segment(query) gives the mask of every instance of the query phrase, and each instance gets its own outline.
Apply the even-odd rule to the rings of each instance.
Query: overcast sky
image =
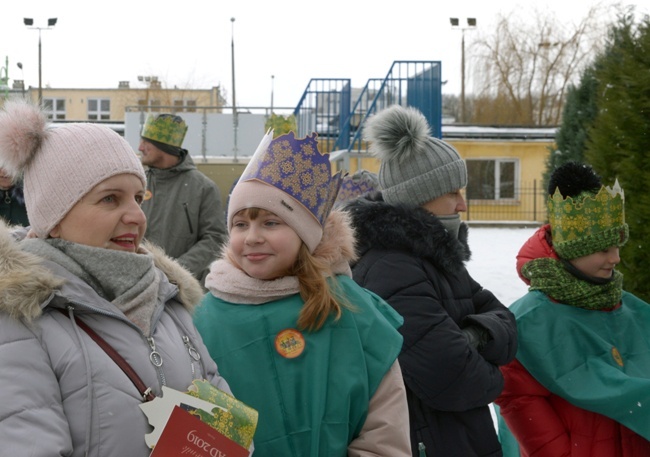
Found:
[[[27,86],[38,87],[38,30],[23,26],[23,17],[33,17],[35,27],[46,27],[48,18],[59,18],[55,28],[41,31],[43,87],[68,88],[77,87],[96,88],[117,87],[119,81],[130,81],[131,87],[143,87],[137,76],[156,75],[166,87],[201,88],[223,85],[230,101],[232,86],[231,39],[234,35],[236,99],[239,106],[269,106],[273,90],[274,106],[295,107],[311,78],[351,78],[354,87],[362,87],[368,79],[384,77],[395,60],[435,60],[441,62],[445,93],[460,93],[461,31],[450,28],[449,17],[476,17],[479,28],[465,33],[467,43],[471,34],[490,32],[498,13],[531,11],[530,3],[539,11],[553,12],[560,23],[578,22],[595,3],[610,5],[611,0],[553,0],[530,2],[507,0],[400,0],[389,2],[373,2],[365,0],[264,0],[186,0],[174,2],[139,0],[86,1],[70,0],[6,0],[0,18],[0,67],[8,56],[9,79],[24,79]],[[650,11],[650,0],[629,0],[643,13]],[[16,66],[22,62],[22,71]]]

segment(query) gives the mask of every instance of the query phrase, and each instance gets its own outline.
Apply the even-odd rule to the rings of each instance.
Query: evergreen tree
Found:
[[[650,302],[650,282],[647,277],[650,270],[650,29],[650,19],[646,17],[636,24],[632,12],[620,17],[612,29],[604,57],[598,60],[599,64],[595,69],[595,78],[597,82],[597,115],[588,134],[585,158],[603,178],[604,183],[613,183],[617,178],[625,191],[626,211],[626,220],[630,228],[630,241],[621,250],[621,270],[625,276],[624,288]]]
[[[595,63],[584,70],[578,86],[569,86],[562,116],[563,121],[556,135],[556,148],[550,148],[550,153],[546,162],[547,167],[544,176],[544,188],[546,188],[550,176],[553,170],[561,165],[570,161],[584,162],[584,152],[587,144],[588,132],[597,115],[596,101],[597,81],[595,75],[598,59]]]

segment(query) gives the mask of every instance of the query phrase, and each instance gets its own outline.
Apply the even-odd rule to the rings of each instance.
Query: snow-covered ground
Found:
[[[527,292],[527,285],[518,277],[515,266],[517,253],[523,244],[537,229],[533,228],[494,228],[470,227],[469,234],[469,245],[472,252],[472,258],[467,264],[467,268],[473,278],[485,288],[493,292],[502,303],[508,306]],[[498,429],[497,419],[492,405],[490,405],[495,428]]]
[[[472,252],[472,258],[467,264],[467,268],[473,278],[485,288],[493,292],[502,303],[508,306],[527,292],[527,287],[518,276],[516,270],[516,255],[523,244],[536,230],[536,228],[495,228],[469,227],[469,245]]]

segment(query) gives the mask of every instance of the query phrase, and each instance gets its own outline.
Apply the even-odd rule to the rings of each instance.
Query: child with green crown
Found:
[[[500,409],[499,432],[505,456],[639,457],[650,455],[650,337],[647,329],[650,322],[650,305],[623,289],[623,276],[615,267],[620,261],[619,249],[628,239],[628,227],[625,221],[623,192],[617,181],[612,188],[603,186],[598,175],[587,165],[570,162],[554,170],[549,183],[548,211],[550,223],[540,228],[522,247],[517,258],[518,274],[530,286],[529,292],[510,307],[517,320],[519,343],[516,359],[501,369],[505,379],[504,389],[496,402]]]

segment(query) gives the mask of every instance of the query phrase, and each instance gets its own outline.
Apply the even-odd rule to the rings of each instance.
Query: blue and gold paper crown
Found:
[[[289,195],[308,209],[322,227],[334,204],[341,184],[341,171],[332,176],[329,154],[324,154],[319,151],[316,132],[302,139],[296,139],[293,131],[273,139],[273,134],[271,129],[264,137],[243,173],[239,181],[257,180],[273,186]]]
[[[377,175],[366,170],[360,170],[351,175],[347,174],[343,177],[341,186],[336,200],[335,205],[340,205],[368,193],[379,190],[379,184]]]
[[[602,186],[596,194],[583,193],[578,196],[564,198],[558,189],[550,196],[547,204],[554,248],[560,257],[567,259],[577,258],[615,246],[621,246],[627,241],[629,234],[628,227],[625,222],[624,201],[624,193],[617,180],[613,187]]]
[[[188,128],[187,125],[181,117],[167,114],[162,114],[157,116],[151,115],[147,118],[141,134],[142,137],[179,148],[181,147]]]

